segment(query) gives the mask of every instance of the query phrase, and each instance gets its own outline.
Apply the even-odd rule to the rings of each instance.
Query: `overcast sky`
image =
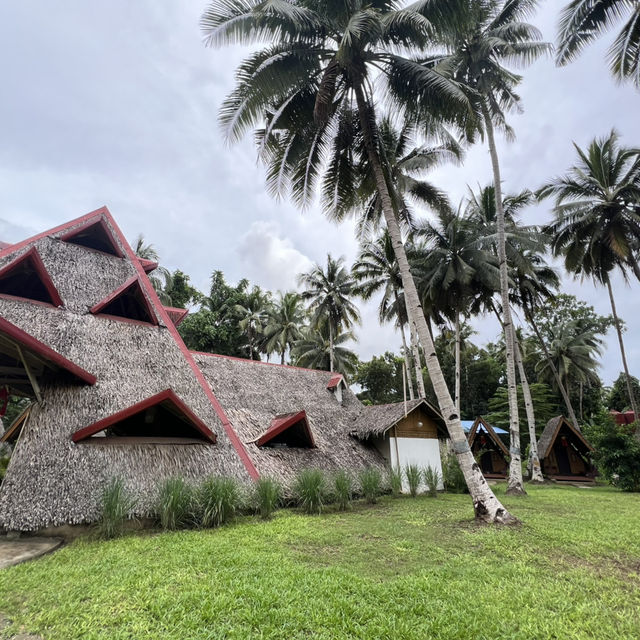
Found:
[[[216,122],[217,109],[233,85],[233,72],[244,53],[240,48],[213,50],[203,47],[198,23],[205,1],[160,2],[149,0],[62,0],[52,3],[41,0],[7,1],[0,3],[0,40],[3,90],[0,105],[0,240],[14,242],[106,204],[131,241],[139,232],[155,245],[166,267],[186,271],[196,286],[206,291],[211,271],[221,269],[231,283],[243,277],[274,291],[294,287],[296,274],[325,259],[327,251],[352,261],[358,251],[350,223],[337,227],[325,221],[318,207],[302,213],[289,204],[269,198],[250,138],[232,148],[225,145]],[[518,136],[514,143],[499,142],[506,192],[537,187],[547,178],[564,172],[574,160],[573,140],[580,146],[616,127],[626,145],[640,145],[640,94],[629,86],[620,87],[611,79],[603,58],[610,36],[589,49],[573,66],[557,70],[550,61],[541,61],[526,71],[520,92],[526,112],[510,119]],[[457,202],[471,186],[491,181],[488,154],[480,145],[469,151],[464,166],[443,168],[431,176]],[[640,284],[628,288],[616,281],[620,313],[627,324],[626,340],[632,373],[640,376]],[[363,321],[356,349],[362,358],[399,348],[400,340],[391,327],[378,327],[375,302],[363,308]],[[606,291],[565,278],[563,289],[592,303],[600,313],[610,313]],[[615,335],[609,335],[600,374],[609,385],[621,368]],[[547,0],[534,21],[550,41],[553,37],[559,2]],[[474,320],[478,342],[494,339],[498,327],[489,319]],[[549,219],[546,205],[526,213],[526,223],[540,223]]]

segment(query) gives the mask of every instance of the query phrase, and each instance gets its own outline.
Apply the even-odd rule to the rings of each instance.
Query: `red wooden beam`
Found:
[[[125,257],[123,253],[114,237],[112,232],[107,225],[103,216],[98,214],[95,217],[88,220],[82,225],[59,237],[60,240],[68,242],[72,242],[75,236],[92,227],[100,227],[107,236],[110,242],[112,250],[117,257],[121,258]],[[87,247],[88,250],[99,251],[98,250]]]
[[[315,442],[309,426],[305,410],[299,412],[278,416],[272,420],[271,425],[254,443],[259,447],[263,446],[290,427],[300,422],[302,422],[312,447],[315,447]]]
[[[93,314],[100,314],[104,308],[114,300],[124,293],[130,288],[135,286],[139,289],[142,299],[143,304],[150,318],[150,324],[158,325],[158,320],[154,311],[145,294],[139,278],[138,276],[133,276],[124,283],[105,298],[92,307],[89,311]],[[110,316],[116,319],[120,319],[120,316]]]

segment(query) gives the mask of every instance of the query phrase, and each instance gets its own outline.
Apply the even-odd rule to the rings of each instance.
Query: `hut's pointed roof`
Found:
[[[475,420],[469,432],[468,437],[469,446],[471,447],[475,439],[480,428],[484,429],[492,440],[507,458],[510,454],[508,449],[500,439],[491,425],[482,417],[478,416]]]
[[[583,444],[588,451],[594,450],[591,444],[584,438],[583,434],[574,427],[564,416],[560,415],[549,420],[538,442],[538,451],[540,460],[544,459],[552,449],[553,445],[563,426],[567,428],[576,439]]]

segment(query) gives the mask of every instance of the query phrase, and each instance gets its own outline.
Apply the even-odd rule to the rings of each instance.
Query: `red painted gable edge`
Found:
[[[89,437],[99,432],[120,421],[130,417],[153,406],[169,401],[183,413],[191,422],[194,427],[200,432],[211,442],[215,444],[216,440],[216,436],[189,408],[171,389],[167,389],[159,393],[96,422],[73,433],[72,437],[72,441],[76,443]]]
[[[90,385],[95,385],[97,378],[95,376],[55,351],[48,346],[0,316],[0,332],[5,334],[28,349],[36,353],[72,374],[84,382]]]
[[[193,355],[197,355],[220,358],[251,364],[270,366],[303,371],[307,371],[315,373],[322,373],[327,374],[331,373],[330,371],[300,367],[292,365],[285,365],[273,362],[267,362],[260,360],[253,360],[246,358],[221,354],[217,354],[208,352],[194,351],[190,351]]]
[[[187,316],[189,314],[189,310],[180,308],[169,307],[165,306],[164,308],[173,322],[174,326],[178,327]],[[175,316],[175,319],[172,317]]]
[[[277,417],[273,419],[271,425],[259,438],[255,440],[255,444],[259,447],[263,446],[275,437],[298,422],[302,420],[303,422],[312,447],[316,446],[308,421],[305,409],[296,413],[290,414],[283,416]]]
[[[154,261],[147,259],[138,257],[139,261],[143,267],[144,271],[148,274],[158,268],[158,263]]]
[[[124,249],[127,256],[140,276],[140,281],[142,285],[166,326],[190,366],[200,385],[212,404],[214,410],[220,419],[232,445],[238,454],[252,480],[257,479],[259,474],[247,451],[235,432],[227,416],[190,352],[163,307],[142,266],[107,207],[103,206],[80,217],[26,239],[0,251],[0,258],[20,250],[26,246],[43,238],[60,232],[100,215],[104,217],[112,226]]]
[[[144,293],[144,287],[143,287],[139,276],[133,276],[106,297],[91,308],[89,313],[96,314],[100,314],[102,309],[124,292],[132,286],[137,283],[141,291],[143,299],[147,312],[152,320],[150,324],[158,325],[158,321],[157,316],[147,297]],[[123,319],[127,321],[127,318],[121,318],[118,316],[109,316],[117,320]]]
[[[51,299],[54,306],[59,307],[63,306],[63,302],[38,252],[35,246],[22,255],[9,263],[0,270],[0,278],[7,272],[10,271],[23,262],[29,260],[33,263],[35,268]],[[12,296],[27,300],[31,299],[21,296]]]
[[[60,240],[67,242],[72,241],[73,237],[84,230],[95,225],[99,225],[103,230],[112,240],[112,246],[117,257],[122,258],[124,257],[122,251],[115,240],[111,231],[105,223],[103,218],[99,215],[95,215],[95,220],[91,219],[87,220],[84,224],[66,234],[59,237]]]

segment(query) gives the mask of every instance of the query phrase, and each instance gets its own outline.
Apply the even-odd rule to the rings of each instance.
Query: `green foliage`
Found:
[[[26,398],[21,396],[9,395],[7,406],[5,414],[2,418],[2,420],[5,430],[9,428],[15,420],[32,402],[31,398]]]
[[[255,482],[253,488],[253,493],[252,498],[255,509],[259,513],[261,518],[265,520],[270,519],[273,513],[279,507],[282,497],[282,486],[277,480],[267,477],[260,477]]]
[[[353,480],[350,474],[344,470],[340,470],[333,475],[333,485],[334,497],[340,511],[344,511],[350,508],[353,494]]]
[[[376,503],[382,489],[382,475],[378,468],[374,467],[367,467],[360,471],[359,476],[359,480],[363,496],[368,503],[372,504]]]
[[[320,469],[303,469],[298,475],[294,484],[294,493],[298,503],[307,514],[318,514],[322,513],[326,501],[327,493],[327,486],[324,474]]]
[[[195,304],[200,302],[204,296],[195,288],[190,283],[190,278],[180,270],[176,270],[171,275],[169,285],[167,288],[167,292],[170,297],[172,306],[178,308],[185,308],[190,304]]]
[[[403,474],[402,469],[398,467],[394,468],[393,467],[388,469],[388,482],[393,496],[399,496],[402,491],[402,482]]]
[[[456,456],[452,453],[447,453],[442,461],[443,483],[446,490],[451,493],[468,493],[468,488],[462,471]]]
[[[162,529],[174,530],[184,528],[194,524],[195,516],[194,512],[197,508],[195,490],[183,478],[176,476],[162,481],[159,485],[155,511]]]
[[[409,488],[410,495],[413,497],[416,497],[422,478],[422,472],[418,465],[413,464],[405,465],[405,474]]]
[[[384,404],[401,401],[403,397],[403,376],[402,371],[404,360],[390,352],[386,352],[383,356],[375,356],[368,362],[359,362],[354,380],[363,390],[357,395],[362,401],[366,401],[371,404]]]
[[[549,419],[558,414],[558,408],[555,402],[549,386],[543,383],[534,382],[529,385],[535,412],[535,416],[539,435]],[[506,387],[500,387],[489,401],[488,406],[489,412],[486,416],[486,420],[491,424],[509,430],[509,416],[508,391]],[[522,437],[528,442],[528,424],[521,384],[517,386],[520,432]]]
[[[612,410],[616,410],[621,412],[631,410],[630,401],[627,389],[626,375],[621,372],[608,393],[606,400],[607,407]],[[635,398],[640,400],[640,383],[636,377],[630,375],[632,390]]]
[[[101,511],[97,526],[99,536],[104,539],[111,539],[122,535],[127,518],[135,506],[135,501],[125,487],[123,478],[117,477],[110,480],[102,492],[101,505]]]
[[[207,528],[220,526],[232,520],[242,505],[243,497],[240,485],[235,478],[218,476],[213,476],[206,479],[197,489],[195,498],[197,503],[197,515],[200,526]]]
[[[424,470],[424,480],[427,487],[429,497],[437,497],[438,493],[438,486],[442,479],[440,473],[434,468],[429,464]]]
[[[639,424],[616,426],[609,413],[603,412],[598,418],[595,425],[584,427],[585,434],[595,449],[593,460],[599,472],[614,485],[627,492],[640,492],[640,441],[636,438],[635,431]]]

